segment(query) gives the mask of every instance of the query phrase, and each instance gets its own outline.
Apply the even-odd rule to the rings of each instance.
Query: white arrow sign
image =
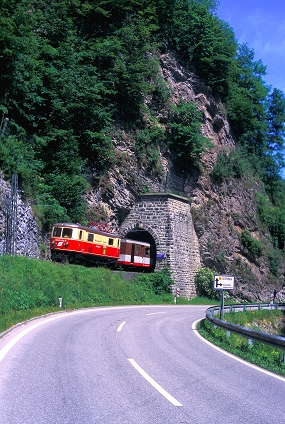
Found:
[[[227,290],[233,290],[234,288],[234,283],[235,277],[233,276],[219,275],[215,275],[214,278],[214,289]]]

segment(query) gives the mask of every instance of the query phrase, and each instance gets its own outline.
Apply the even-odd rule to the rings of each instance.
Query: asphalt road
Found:
[[[205,316],[205,306],[163,306],[98,308],[53,315],[38,319],[16,328],[0,339],[0,424],[55,424],[60,423],[73,424],[122,424],[160,424],[271,423],[285,423],[285,380],[239,361],[208,344],[198,336],[193,326],[195,321]]]

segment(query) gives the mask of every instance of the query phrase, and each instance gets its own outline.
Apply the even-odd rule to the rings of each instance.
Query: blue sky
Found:
[[[249,47],[253,49],[255,53],[255,61],[261,60],[266,67],[267,73],[264,79],[267,85],[280,89],[285,93],[285,0],[219,0],[220,5],[217,10],[218,17],[228,22],[234,31],[237,40],[240,44],[247,43]]]

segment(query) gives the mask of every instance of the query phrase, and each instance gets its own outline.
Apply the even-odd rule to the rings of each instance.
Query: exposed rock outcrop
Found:
[[[127,132],[119,131],[114,133],[114,141],[118,159],[114,167],[107,172],[101,180],[98,188],[88,197],[90,209],[103,208],[109,221],[115,230],[119,232],[120,226],[131,209],[139,193],[146,189],[152,192],[163,192],[170,186],[190,199],[194,224],[199,242],[202,266],[214,268],[219,272],[236,276],[235,296],[240,300],[266,301],[274,289],[280,290],[284,281],[284,275],[280,276],[279,287],[270,279],[270,271],[267,257],[253,258],[242,246],[239,236],[243,230],[248,230],[253,238],[259,240],[270,249],[272,246],[269,234],[264,233],[258,219],[256,193],[263,191],[259,182],[247,177],[225,181],[220,185],[214,184],[210,175],[215,165],[219,153],[234,149],[236,144],[222,103],[214,97],[210,89],[201,82],[194,73],[182,67],[170,51],[160,56],[161,67],[160,71],[172,94],[171,101],[177,105],[181,98],[184,102],[196,102],[199,110],[203,112],[202,135],[209,138],[213,144],[213,148],[203,155],[201,169],[193,167],[183,173],[175,167],[173,157],[165,146],[160,147],[160,161],[162,173],[154,177],[138,163],[130,136]],[[167,125],[167,111],[159,109],[156,114],[161,125]]]
[[[40,244],[43,236],[37,227],[36,217],[34,215],[30,203],[24,201],[19,192],[15,195],[14,204],[15,204],[13,216],[14,221],[12,224],[15,230],[9,232],[7,240],[7,227],[11,218],[11,184],[5,181],[3,175],[0,175],[0,254],[2,255],[8,253],[16,254],[33,258],[40,258]],[[11,243],[13,244],[12,249],[11,248]]]

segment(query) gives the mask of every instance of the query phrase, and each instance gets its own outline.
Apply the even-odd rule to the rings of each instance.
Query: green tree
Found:
[[[180,163],[187,167],[192,164],[198,165],[201,154],[213,146],[212,145],[209,139],[201,135],[201,114],[198,110],[195,104],[191,102],[185,103],[181,100],[177,106],[173,105],[170,113],[169,124],[168,142],[170,146],[175,152]]]
[[[285,94],[280,90],[274,88],[272,92],[269,96],[268,107],[268,122],[267,147],[267,151],[265,155],[265,167],[268,189],[274,185],[276,189],[275,181],[279,179],[277,177],[285,166],[284,155],[285,118]]]
[[[246,147],[247,152],[259,159],[263,156],[266,148],[266,136],[268,128],[267,124],[266,105],[266,101],[268,93],[268,89],[265,85],[262,78],[266,73],[265,68],[261,61],[254,61],[254,51],[246,45],[240,45],[235,66],[231,69],[232,74],[231,89],[227,97],[227,105],[228,115],[233,126],[236,135],[240,144]]]

